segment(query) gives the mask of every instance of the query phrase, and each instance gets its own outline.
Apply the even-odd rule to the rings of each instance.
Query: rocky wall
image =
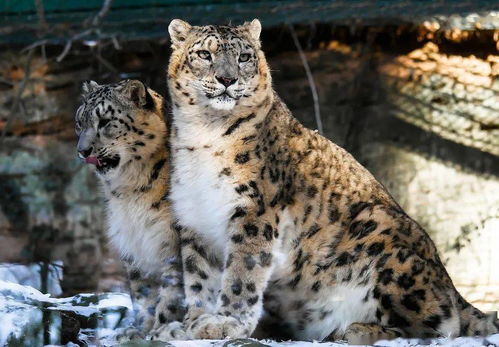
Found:
[[[499,272],[496,267],[499,262],[499,151],[499,65],[497,52],[464,51],[452,54],[432,42],[422,43],[420,47],[403,53],[376,49],[365,52],[365,45],[349,45],[333,40],[306,54],[318,88],[322,117],[326,136],[347,149],[380,180],[408,213],[430,233],[455,284],[465,297],[484,310],[497,310],[499,303]],[[300,61],[296,55],[284,53],[271,59],[276,88],[299,118],[311,127],[315,126],[311,96],[304,72],[299,70]]]

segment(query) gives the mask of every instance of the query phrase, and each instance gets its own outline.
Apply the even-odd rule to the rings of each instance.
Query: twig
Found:
[[[54,268],[58,283],[59,285],[62,281],[62,273],[64,270],[64,265],[61,265],[54,261],[53,261],[49,263],[49,266],[51,266]]]
[[[40,30],[42,34],[45,33],[48,29],[48,24],[45,18],[45,13],[44,9],[43,0],[35,0],[36,11],[39,19]]]
[[[318,131],[322,136],[323,132],[323,127],[320,112],[320,108],[319,99],[317,91],[315,82],[307,60],[296,34],[296,33],[292,24],[288,24],[289,29],[293,40],[298,52],[304,68],[306,73],[314,103],[314,112]]]
[[[84,31],[75,35],[68,40],[63,50],[59,56],[56,59],[57,62],[61,62],[66,56],[69,52],[72,46],[73,41],[78,40],[86,36],[90,35],[93,31],[93,29],[88,29]]]
[[[114,47],[117,50],[121,50],[122,48],[116,36],[114,34],[111,39]]]
[[[42,40],[36,41],[33,43],[29,45],[21,50],[21,53],[23,53],[27,51],[30,51],[35,48],[41,46],[45,45],[50,42],[48,41],[50,40],[44,39]]]
[[[66,43],[63,50],[59,56],[57,56],[56,60],[57,62],[61,62],[69,52],[72,46],[72,40],[74,39],[69,39]]]
[[[102,6],[100,11],[97,14],[92,20],[92,26],[97,26],[101,23],[102,19],[106,16],[110,9],[113,0],[104,0],[103,6]]]
[[[42,45],[41,48],[41,53],[43,62],[46,63],[47,59],[46,50],[46,45]]]
[[[106,67],[109,70],[115,74],[118,74],[119,72],[112,64],[103,57],[102,56],[100,50],[98,49],[96,53],[94,55],[100,63]]]
[[[72,46],[73,41],[79,40],[86,36],[96,32],[98,36],[100,32],[98,27],[101,23],[103,18],[106,16],[110,9],[113,0],[104,0],[102,6],[100,10],[94,17],[87,19],[84,23],[84,27],[92,27],[71,37],[66,43],[65,47],[61,53],[56,59],[57,62],[61,62],[66,56],[69,52]]]

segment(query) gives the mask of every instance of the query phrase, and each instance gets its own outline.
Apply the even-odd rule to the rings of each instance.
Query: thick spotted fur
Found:
[[[425,231],[403,211],[381,184],[345,150],[299,123],[272,89],[271,77],[259,39],[261,26],[258,20],[239,26],[192,26],[180,20],[173,20],[169,27],[173,50],[168,70],[168,82],[173,104],[172,173],[171,204],[180,225],[185,289],[188,312],[185,323],[192,338],[242,337],[251,335],[259,323],[274,327],[272,331],[289,338],[310,340],[346,339],[352,342],[404,336],[447,336],[492,334],[498,331],[498,324],[468,303],[457,292],[439,257],[435,246]]]
[[[160,336],[165,339],[173,332],[165,328],[168,322],[182,320],[185,311],[181,273],[179,240],[167,197],[170,165],[168,142],[168,128],[164,118],[164,102],[162,97],[138,80],[126,80],[116,84],[100,85],[94,82],[84,83],[83,102],[76,112],[76,132],[78,136],[78,151],[83,160],[95,165],[95,170],[105,196],[108,227],[107,233],[111,243],[119,252],[127,267],[136,316],[135,327],[138,331],[129,334]],[[180,338],[182,331],[174,329]]]

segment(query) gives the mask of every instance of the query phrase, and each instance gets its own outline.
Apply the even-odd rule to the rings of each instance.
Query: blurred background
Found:
[[[463,296],[482,310],[495,312],[499,305],[499,3],[493,0],[403,0],[399,1],[363,0],[300,1],[296,0],[265,1],[187,0],[66,0],[3,0],[0,8],[0,279],[30,285],[44,292],[65,296],[86,292],[126,291],[126,281],[122,267],[113,250],[109,249],[105,235],[103,200],[95,176],[76,158],[73,120],[83,80],[93,79],[102,84],[136,77],[166,96],[165,70],[170,52],[167,26],[171,19],[180,18],[195,24],[238,24],[258,17],[263,23],[262,42],[272,70],[275,88],[293,112],[306,126],[319,129],[331,140],[347,149],[385,185],[407,212],[429,232],[436,244],[451,276]]]

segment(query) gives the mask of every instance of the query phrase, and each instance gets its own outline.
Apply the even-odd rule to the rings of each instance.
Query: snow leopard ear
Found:
[[[186,40],[187,36],[191,29],[191,25],[186,22],[179,19],[173,19],[169,25],[168,30],[172,43],[172,48],[177,48]]]
[[[258,19],[254,19],[249,23],[244,23],[243,25],[248,31],[250,35],[250,36],[254,41],[259,42],[262,28],[261,23]]]
[[[82,92],[83,96],[85,96],[91,93],[99,88],[99,87],[98,83],[92,80],[88,80],[90,81],[84,81],[82,87]]]
[[[138,107],[144,107],[147,103],[147,89],[145,85],[141,81],[137,80],[127,80],[124,90],[124,95],[130,100]]]

